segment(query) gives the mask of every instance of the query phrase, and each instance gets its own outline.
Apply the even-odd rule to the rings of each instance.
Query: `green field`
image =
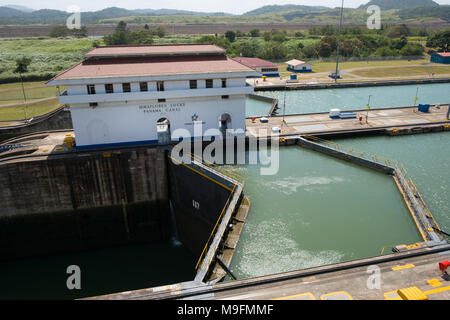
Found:
[[[450,74],[450,66],[415,66],[393,67],[382,67],[374,69],[360,70],[352,71],[351,73],[359,76],[368,77],[404,77],[425,76],[429,76],[433,73],[436,75]]]
[[[53,87],[46,87],[44,82],[29,82],[24,84],[25,94],[27,98],[27,103],[25,108],[21,83],[0,84],[0,121],[21,120],[25,118],[25,111],[28,118],[47,113],[59,107],[59,103],[57,97],[57,90]]]
[[[25,39],[4,39],[0,40],[0,83],[7,83],[19,80],[19,75],[14,73],[16,59],[23,56],[33,59],[28,69],[28,73],[24,74],[25,79],[29,79],[44,80],[66,69],[82,60],[84,53],[92,48],[95,40],[91,39],[83,38],[79,39],[75,38],[71,39],[47,39],[29,38]],[[96,40],[97,42],[102,40]]]
[[[25,117],[25,112],[27,119],[47,113],[56,109],[60,106],[58,99],[56,97],[49,100],[34,103],[32,102],[28,103],[24,109],[24,105],[20,105],[9,107],[0,107],[0,121],[23,120]]]

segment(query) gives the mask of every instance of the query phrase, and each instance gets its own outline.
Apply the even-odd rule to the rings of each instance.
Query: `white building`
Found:
[[[77,148],[84,148],[151,143],[165,143],[171,139],[167,135],[180,128],[186,129],[192,137],[199,136],[194,130],[194,123],[203,125],[200,135],[209,136],[205,131],[209,129],[219,129],[222,133],[227,129],[240,129],[245,135],[245,96],[253,92],[253,87],[247,85],[245,80],[247,76],[255,75],[255,71],[226,57],[225,50],[214,45],[195,44],[197,45],[165,45],[107,46],[95,48],[85,54],[86,60],[68,69],[47,82],[47,86],[63,86],[67,88],[59,97],[60,103],[70,105]]]
[[[286,62],[287,66],[287,70],[289,71],[301,73],[302,72],[312,72],[312,68],[311,64],[307,63],[307,62],[295,59],[291,60]]]

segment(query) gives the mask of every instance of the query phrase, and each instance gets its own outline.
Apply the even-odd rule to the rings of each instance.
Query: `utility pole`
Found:
[[[24,119],[25,123],[27,121],[26,106],[26,96],[24,86],[22,74],[21,72],[19,73],[21,81],[22,89],[24,100],[24,108],[23,106],[24,114]]]
[[[340,45],[341,32],[343,16],[343,12],[344,0],[342,0],[341,10],[340,15],[340,19],[338,35],[337,54],[336,66],[335,79],[335,83],[337,83],[337,79],[339,72],[338,66],[339,64]]]
[[[287,127],[287,123],[285,121],[285,115],[286,99],[286,92],[285,90],[284,95],[283,111],[283,118],[281,126],[286,125]]]

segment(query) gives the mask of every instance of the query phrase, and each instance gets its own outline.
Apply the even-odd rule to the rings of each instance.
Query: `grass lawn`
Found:
[[[57,95],[57,91],[55,87],[45,87],[43,82],[31,82],[29,83],[24,83],[25,95],[27,100],[40,99],[55,96]],[[0,104],[11,103],[16,102],[22,102],[24,98],[23,97],[23,93],[21,83],[12,83],[0,85]]]
[[[27,104],[26,109],[27,118],[33,117],[47,113],[56,109],[60,106],[58,98],[55,97],[54,99],[33,103]],[[25,119],[24,112],[24,108],[22,104],[17,106],[5,107],[0,107],[0,120],[4,121],[21,120]]]
[[[402,66],[415,65],[420,64],[429,63],[429,59],[423,59],[419,60],[396,60],[374,61],[359,61],[339,62],[339,69],[343,70],[345,69],[349,69],[367,67],[381,67]],[[313,72],[327,72],[335,69],[336,63],[334,62],[320,62],[314,63],[312,63],[313,68]]]
[[[450,74],[450,66],[406,66],[404,67],[392,67],[361,70],[352,71],[351,73],[359,76],[368,77],[381,77],[418,76],[430,76],[433,72],[435,75],[444,74]]]
[[[422,64],[429,63],[429,59],[423,59],[419,60],[396,60],[374,61],[359,61],[339,62],[339,69],[341,70],[357,68],[370,67],[389,67],[406,66]],[[334,71],[336,66],[336,62],[317,62],[311,61],[313,72],[310,74]],[[278,63],[279,67],[280,75],[284,76],[288,76],[293,73],[286,70],[287,65],[284,63]],[[355,70],[354,73],[358,75]],[[304,75],[308,75],[306,72]]]

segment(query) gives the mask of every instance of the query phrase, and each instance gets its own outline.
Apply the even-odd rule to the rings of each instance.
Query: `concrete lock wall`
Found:
[[[221,214],[233,189],[232,184],[219,176],[209,173],[194,165],[183,165],[169,160],[168,164],[170,192],[171,201],[174,210],[179,239],[184,245],[190,249],[195,256],[199,257],[201,254],[209,237]]]
[[[174,229],[178,230],[178,239],[196,255],[200,255],[232,189],[232,184],[211,172],[182,165],[176,166],[168,157],[168,151],[156,148],[142,148],[132,150],[123,149],[119,151],[79,153],[51,157],[47,159],[37,158],[0,164],[0,252],[0,260],[69,252],[118,245],[165,240],[176,235]]]
[[[0,259],[4,259],[95,248],[104,246],[167,239],[170,232],[170,224],[168,204],[168,191],[165,152],[157,149],[140,149],[134,151],[88,154],[44,160],[16,162],[0,165]]]

